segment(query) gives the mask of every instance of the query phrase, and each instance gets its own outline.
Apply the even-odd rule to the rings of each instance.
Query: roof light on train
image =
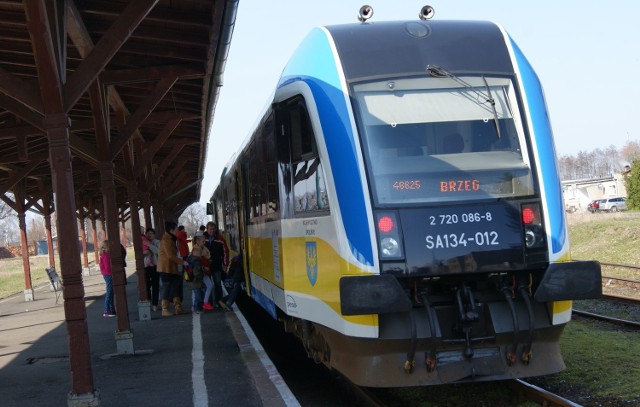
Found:
[[[426,6],[423,6],[421,10],[420,9],[419,18],[422,20],[427,20],[433,18],[435,12],[434,8],[428,5],[424,5]]]
[[[373,9],[371,6],[367,5],[363,5],[359,10],[359,12],[357,17],[360,22],[364,22],[369,19],[373,16]]]
[[[391,231],[395,228],[394,222],[392,218],[388,216],[382,216],[378,221],[378,227],[381,233],[387,233]]]

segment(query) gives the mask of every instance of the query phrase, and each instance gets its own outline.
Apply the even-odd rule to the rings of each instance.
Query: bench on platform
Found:
[[[52,289],[56,295],[56,304],[57,304],[64,287],[63,286],[62,280],[56,271],[54,267],[46,268],[45,270],[48,276]]]

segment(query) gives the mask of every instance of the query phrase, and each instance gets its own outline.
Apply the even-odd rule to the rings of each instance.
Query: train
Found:
[[[499,24],[483,21],[432,20],[433,8],[425,6],[416,20],[371,22],[372,8],[363,6],[357,23],[315,27],[297,48],[283,70],[270,103],[223,172],[209,204],[214,219],[227,235],[230,247],[243,257],[247,295],[300,340],[309,357],[364,387],[401,387],[520,378],[555,373],[565,368],[558,340],[570,319],[573,301],[601,296],[601,271],[598,261],[572,261],[551,125],[541,83],[522,51]]]

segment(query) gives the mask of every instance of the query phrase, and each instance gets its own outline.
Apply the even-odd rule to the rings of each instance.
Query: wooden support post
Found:
[[[68,397],[68,402],[82,398],[84,405],[91,406],[99,405],[99,392],[94,388],[85,302],[85,293],[82,279],[76,217],[76,209],[70,141],[70,123],[63,94],[67,68],[65,54],[67,37],[64,8],[59,7],[63,2],[56,2],[56,7],[47,8],[45,0],[23,1],[29,36],[31,40],[38,77],[39,89],[42,97],[44,117],[41,127],[46,131],[49,147],[49,163],[51,170],[53,191],[56,198],[57,235],[65,238],[58,240],[61,271],[64,285],[63,293],[65,318],[67,331],[72,388]]]
[[[130,181],[127,186],[131,217],[132,238],[135,256],[135,261],[138,286],[138,307],[140,320],[151,320],[150,304],[150,300],[147,296],[146,283],[144,264],[144,257],[142,251],[142,247],[141,236],[133,232],[141,230],[139,214],[137,185],[135,181]]]
[[[49,267],[54,269],[55,265],[54,251],[52,235],[51,210],[51,201],[50,194],[46,194],[46,195],[43,199],[43,206],[45,226],[46,239],[47,243]]]
[[[99,245],[97,229],[97,225],[96,218],[97,218],[93,200],[89,201],[89,216],[90,222],[92,229],[92,240],[94,248],[94,264],[97,269],[99,262]]]
[[[158,201],[152,202],[153,208],[153,217],[156,231],[156,235],[160,240],[164,234],[164,219],[162,215],[162,207]]]
[[[145,192],[141,194],[141,200],[144,214],[145,222],[145,230],[151,227],[153,227],[153,223],[151,215],[151,209],[150,196],[149,192]]]
[[[91,214],[90,217],[90,221],[92,228],[92,238],[94,249],[94,263],[96,267],[98,267],[99,261],[99,245],[97,231],[96,229],[97,227],[95,214]]]
[[[47,116],[45,120],[49,142],[50,157],[49,161],[51,166],[53,187],[57,203],[65,203],[56,205],[57,225],[58,236],[64,236],[64,241],[59,241],[59,255],[64,288],[63,295],[69,345],[70,366],[72,374],[72,394],[78,395],[89,394],[96,394],[93,382],[90,347],[88,334],[87,317],[84,299],[85,293],[82,279],[76,217],[75,195],[72,174],[72,163],[69,140],[69,120],[67,116],[63,115]]]
[[[126,228],[126,221],[123,214],[121,221],[121,236],[120,241],[121,239],[121,243],[125,248],[128,246]]]
[[[118,332],[123,333],[131,333],[128,310],[128,305],[126,295],[126,278],[121,251],[121,246],[119,230],[118,211],[116,200],[116,191],[113,172],[114,168],[113,162],[109,161],[102,161],[99,166],[104,206],[105,221],[109,244],[109,251],[111,262],[115,303],[117,314],[117,338],[125,338],[117,342],[118,353],[129,354],[133,354],[134,350],[133,343],[133,335],[118,335]]]
[[[23,266],[25,286],[24,291],[24,295],[25,301],[34,301],[34,291],[32,285],[31,272],[30,268],[28,243],[26,225],[26,218],[22,200],[23,199],[16,196],[16,200],[17,206],[20,210],[17,215],[18,216],[21,242],[21,251]]]
[[[105,240],[109,239],[109,233],[106,224],[106,218],[103,213],[100,218],[101,230],[101,235],[100,233],[101,239],[99,240]],[[117,229],[115,232],[117,236]]]
[[[90,272],[88,262],[87,243],[86,230],[85,226],[86,222],[85,213],[82,207],[80,211],[79,221],[81,236],[81,240],[83,256],[83,275],[88,276],[90,275]]]

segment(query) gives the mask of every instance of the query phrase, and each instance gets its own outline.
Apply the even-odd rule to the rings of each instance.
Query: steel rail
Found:
[[[640,280],[636,279],[631,279],[620,277],[611,276],[607,275],[603,275],[601,276],[602,280],[614,280],[621,281],[629,283],[638,284],[640,284]]]
[[[630,328],[637,330],[640,330],[640,322],[631,321],[602,315],[573,309],[575,310],[572,310],[573,314],[588,318],[602,321]]]
[[[603,266],[612,267],[617,267],[628,268],[633,269],[640,270],[640,266],[627,264],[623,264],[604,262],[600,261],[599,263]]]
[[[625,302],[635,304],[637,305],[640,304],[640,299],[636,297],[630,297],[621,295],[609,294],[602,294],[602,300],[615,301]]]
[[[513,391],[524,394],[527,399],[539,403],[544,406],[555,407],[581,407],[581,405],[565,398],[520,379],[516,379],[508,382]]]

